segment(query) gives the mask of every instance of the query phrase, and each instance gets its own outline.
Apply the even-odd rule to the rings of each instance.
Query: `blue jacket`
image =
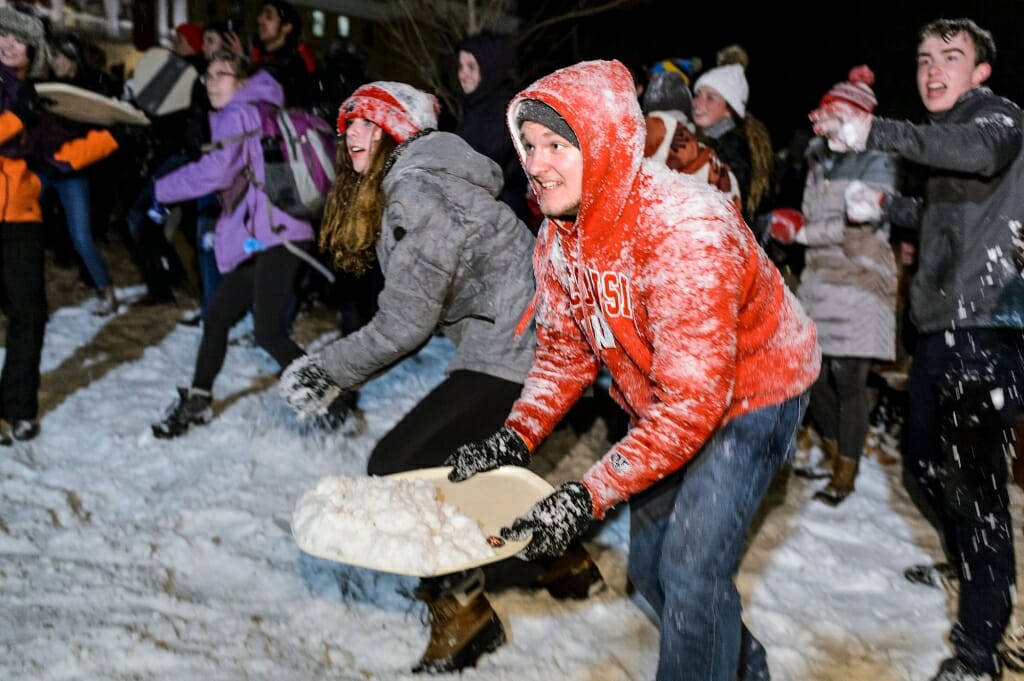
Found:
[[[156,199],[163,203],[172,203],[197,198],[213,191],[218,194],[222,207],[215,234],[215,252],[218,269],[223,273],[231,271],[250,256],[243,245],[253,236],[267,249],[280,244],[285,240],[294,242],[309,241],[315,237],[312,225],[271,206],[267,194],[245,179],[243,172],[250,163],[254,174],[262,184],[265,180],[265,170],[259,135],[253,135],[207,152],[197,161],[181,167],[156,181]],[[252,76],[223,109],[210,113],[211,142],[229,139],[261,128],[260,118],[256,103],[265,102],[282,107],[284,100],[282,87],[268,73],[261,71]]]

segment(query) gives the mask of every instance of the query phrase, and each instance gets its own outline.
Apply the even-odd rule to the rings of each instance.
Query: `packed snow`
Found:
[[[150,428],[190,377],[201,330],[178,325],[139,352],[131,336],[117,337],[135,311],[125,306],[115,318],[95,318],[88,303],[54,310],[47,328],[43,365],[51,390],[66,389],[43,415],[39,438],[0,449],[0,678],[25,680],[116,679],[380,680],[423,679],[409,671],[425,649],[428,631],[424,606],[412,596],[418,579],[315,558],[299,549],[291,531],[291,514],[304,494],[326,476],[362,477],[372,445],[441,378],[453,347],[440,337],[363,387],[359,400],[366,421],[360,433],[323,433],[297,418],[276,393],[274,361],[245,341],[250,322],[241,322],[214,390],[216,418],[169,442],[153,438]],[[936,534],[911,503],[899,480],[900,470],[865,457],[855,492],[836,509],[810,499],[821,484],[780,473],[753,528],[738,580],[748,625],[766,646],[773,679],[784,681],[917,681],[930,678],[948,651],[951,599],[940,590],[906,582],[903,568],[941,557]],[[608,586],[584,601],[556,601],[544,591],[512,589],[488,595],[509,634],[508,642],[462,674],[436,677],[494,681],[642,681],[654,678],[659,636],[641,601],[627,590],[628,510],[620,506],[586,538]],[[583,432],[559,431],[546,444],[535,468],[554,484],[579,476],[607,446],[602,420]],[[73,365],[90,376],[81,386],[53,378]],[[122,287],[118,297],[128,301],[143,294],[141,287]],[[1013,518],[1021,518],[1021,490],[1012,487]],[[308,344],[315,348],[334,337],[331,329]]]

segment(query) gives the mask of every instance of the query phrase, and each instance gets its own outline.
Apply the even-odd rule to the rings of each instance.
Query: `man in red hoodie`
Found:
[[[727,195],[706,184],[692,182],[661,164],[643,163],[645,125],[628,68],[615,61],[588,61],[541,78],[514,97],[508,109],[508,125],[544,216],[534,258],[538,347],[523,389],[503,428],[485,440],[460,447],[448,458],[453,482],[502,465],[527,465],[530,455],[606,366],[612,379],[611,393],[631,417],[631,430],[577,481],[567,482],[501,531],[506,540],[533,539],[520,556],[557,555],[618,503],[629,500],[631,531],[628,576],[659,617],[662,634],[657,679],[726,680],[769,677],[764,649],[742,624],[740,598],[734,583],[748,528],[778,468],[794,454],[794,437],[822,360],[815,329]]]

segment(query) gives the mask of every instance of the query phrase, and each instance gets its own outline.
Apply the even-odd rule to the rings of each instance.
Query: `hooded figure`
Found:
[[[504,124],[504,116],[507,105],[515,91],[514,83],[516,58],[513,44],[507,36],[489,32],[484,32],[464,38],[457,46],[457,51],[468,53],[477,63],[480,83],[471,91],[462,93],[458,99],[457,122],[454,132],[465,140],[477,151],[492,159],[501,167],[504,185],[501,194],[501,199],[511,206],[519,218],[530,225],[533,220],[527,206],[527,180]]]
[[[558,555],[615,505],[629,499],[631,524],[629,577],[660,619],[662,640],[657,679],[678,679],[680,669],[699,679],[767,678],[764,650],[742,625],[740,599],[734,584],[747,529],[776,472],[793,451],[792,443],[821,361],[814,327],[726,194],[658,164],[643,162],[645,126],[629,70],[618,61],[586,61],[543,77],[512,98],[507,122],[547,220],[540,230],[535,254],[537,351],[521,394],[501,429],[487,438],[459,448],[447,461],[454,481],[504,465],[527,465],[531,454],[606,367],[611,379],[611,394],[630,416],[632,428],[577,481],[566,482],[500,531],[504,540],[531,540],[520,556]]]
[[[351,390],[381,371],[418,351],[433,335],[442,334],[456,346],[443,381],[407,413],[375,446],[366,468],[374,476],[440,465],[453,449],[498,428],[518,395],[533,357],[536,336],[532,325],[517,328],[536,290],[530,265],[535,241],[527,228],[498,197],[502,182],[499,167],[457,135],[436,130],[437,99],[404,83],[377,81],[359,87],[340,107],[338,130],[346,139],[321,226],[321,248],[346,270],[366,265],[370,256],[379,263],[385,279],[376,314],[360,329],[293,363],[281,376],[281,395],[301,413],[318,414],[341,390]],[[501,646],[505,639],[504,627],[484,595],[484,573],[478,569],[422,580],[415,594],[427,603],[432,634],[416,671],[447,672],[474,665],[480,655]],[[571,560],[544,567],[513,559],[494,564],[488,576],[547,588],[556,597],[584,597],[601,575],[581,544]],[[373,250],[360,259],[360,249]]]

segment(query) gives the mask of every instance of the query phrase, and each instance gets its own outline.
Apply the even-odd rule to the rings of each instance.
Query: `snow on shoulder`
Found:
[[[298,545],[308,553],[324,558],[388,572],[416,575],[444,574],[449,568],[476,561],[487,562],[495,555],[478,521],[466,515],[453,505],[442,500],[437,485],[425,480],[370,476],[366,477],[329,476],[320,480],[316,487],[306,492],[295,507],[292,518],[292,531]]]

